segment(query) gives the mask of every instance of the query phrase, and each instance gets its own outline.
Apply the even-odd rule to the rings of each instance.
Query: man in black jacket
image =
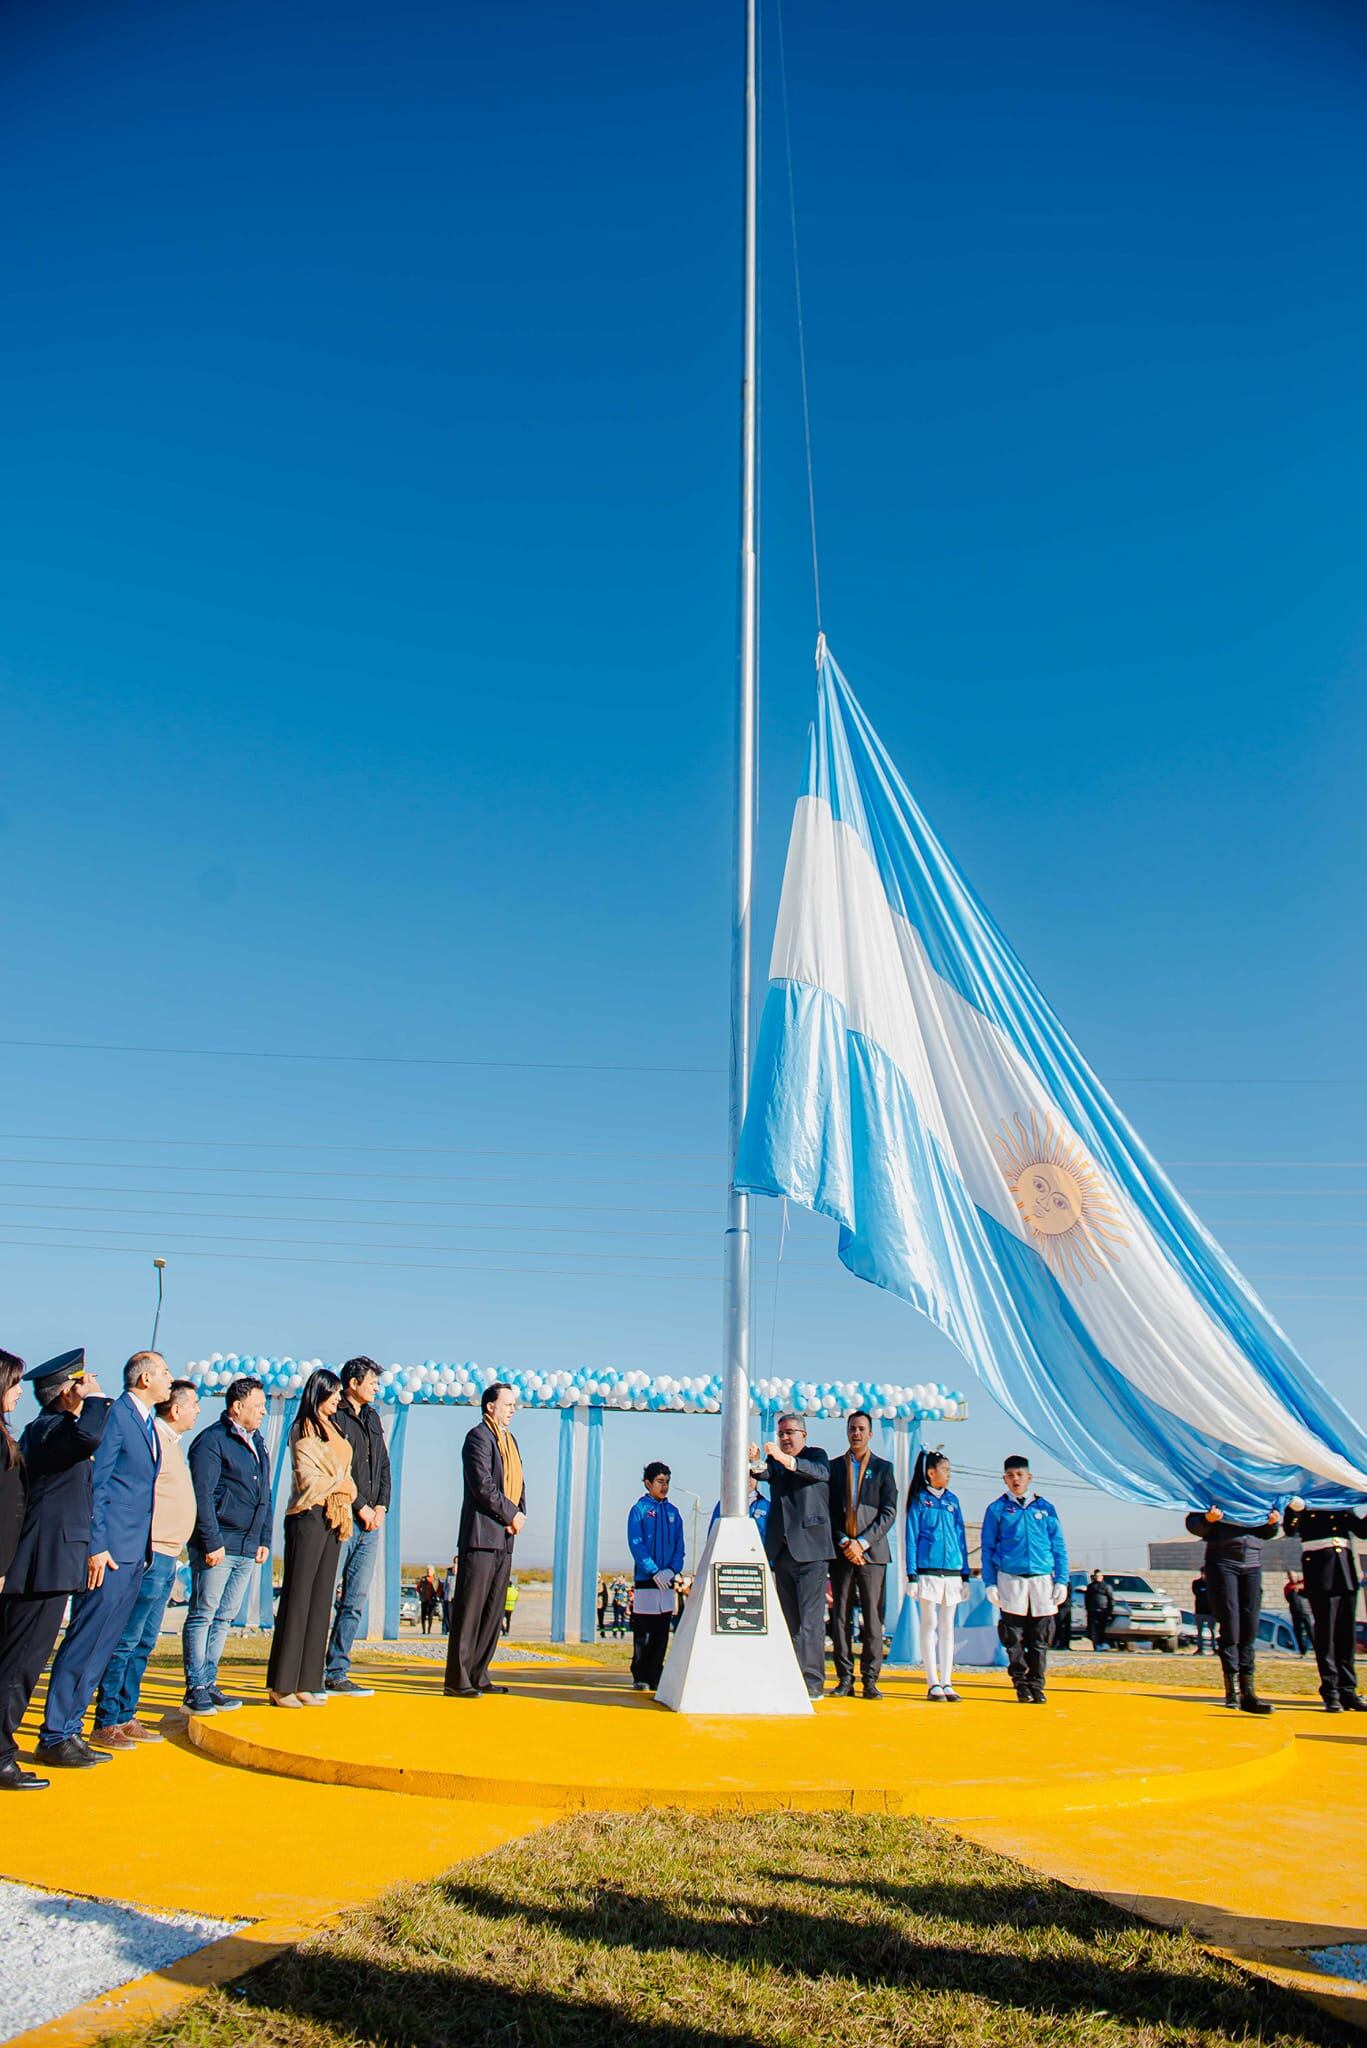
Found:
[[[764,1445],[767,1467],[757,1475],[769,1477],[770,1505],[765,1534],[765,1549],[774,1573],[779,1603],[791,1635],[809,1697],[815,1700],[824,1695],[825,1594],[830,1561],[835,1551],[831,1528],[829,1464],[824,1450],[807,1445],[807,1426],[803,1416],[789,1412],[778,1419],[776,1440]],[[752,1461],[758,1454],[751,1446]]]
[[[526,1501],[520,1452],[509,1426],[518,1399],[512,1387],[497,1382],[486,1388],[481,1398],[481,1421],[465,1437],[462,1456],[464,1492],[458,1539],[458,1569],[450,1627],[444,1689],[447,1696],[473,1700],[483,1693],[506,1691],[488,1681],[488,1670],[500,1632],[516,1536],[524,1525]]]
[[[1361,1579],[1352,1537],[1367,1536],[1367,1517],[1352,1510],[1311,1510],[1298,1500],[1290,1501],[1284,1521],[1284,1534],[1301,1538],[1304,1592],[1312,1614],[1313,1642],[1320,1679],[1320,1690],[1326,1711],[1367,1711],[1367,1705],[1358,1692],[1355,1659],[1355,1616]]]
[[[391,1495],[390,1461],[382,1423],[375,1404],[381,1370],[372,1358],[361,1356],[348,1360],[341,1369],[342,1398],[332,1418],[334,1426],[352,1446],[352,1477],[356,1485],[352,1535],[343,1550],[337,1605],[326,1662],[325,1691],[352,1696],[371,1696],[374,1690],[356,1682],[349,1673],[351,1651],[362,1622]]]
[[[883,1661],[886,1569],[889,1561],[888,1535],[895,1522],[898,1494],[892,1462],[871,1453],[872,1417],[861,1409],[847,1417],[847,1452],[831,1466],[829,1494],[830,1524],[836,1551],[830,1569],[832,1593],[832,1641],[837,1680],[831,1696],[850,1697],[854,1692],[851,1623],[854,1600],[858,1598],[862,1620],[861,1673],[863,1697],[875,1700],[882,1697],[877,1683]]]
[[[48,1783],[19,1767],[16,1733],[59,1632],[68,1597],[86,1590],[90,1577],[93,1457],[102,1437],[112,1403],[101,1396],[97,1379],[85,1370],[84,1352],[78,1349],[46,1362],[26,1375],[42,1410],[19,1439],[28,1487],[23,1523],[0,1597],[0,1790],[42,1789]],[[73,1738],[68,1764],[92,1764],[113,1760],[90,1747],[80,1735]]]
[[[1094,1569],[1084,1591],[1084,1608],[1088,1633],[1095,1653],[1108,1649],[1107,1633],[1115,1610],[1114,1590],[1099,1569]]]
[[[266,1562],[270,1556],[271,1490],[269,1458],[260,1426],[266,1411],[266,1395],[261,1380],[244,1375],[227,1387],[223,1415],[194,1439],[187,1457],[196,1496],[196,1526],[188,1547],[193,1588],[181,1639],[186,1683],[184,1703],[187,1710],[202,1715],[238,1708],[242,1700],[225,1695],[217,1685],[218,1667],[228,1632],[242,1604],[253,1569]]]

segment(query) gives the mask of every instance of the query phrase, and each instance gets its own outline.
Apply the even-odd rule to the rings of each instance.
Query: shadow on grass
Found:
[[[1038,1910],[1029,1904],[1030,1886],[992,1900],[976,1882],[843,1887],[847,1894],[888,1892],[895,1912],[858,1911],[852,1898],[837,1917],[769,1901],[722,1901],[712,1892],[668,1904],[609,1885],[559,1906],[515,1900],[475,1883],[446,1880],[439,1886],[448,1902],[480,1917],[553,1931],[570,1942],[617,1947],[637,1956],[669,1955],[778,1973],[798,1982],[824,1979],[886,1986],[912,1993],[988,1999],[1035,2022],[1103,2013],[1136,2028],[1202,2029],[1233,2038],[1274,2027],[1264,1988],[1256,1998],[1238,1977],[1209,1972],[1194,1952],[1190,1969],[1142,1960],[1142,1951],[1172,1939],[1143,1929],[1120,1910],[1075,1894],[1046,1893]],[[993,1934],[1002,1945],[942,1936],[943,1922]],[[915,1914],[936,1923],[933,1934],[905,1931],[898,1918]],[[1300,2038],[1307,2032],[1303,2009],[1284,2000]],[[1051,1936],[1046,1948],[1025,1953],[1020,1936]],[[1138,1946],[1121,1942],[1137,1932]]]
[[[250,2008],[333,2028],[345,2043],[384,2043],[386,2048],[523,2048],[522,2044],[559,2048],[635,2048],[647,2037],[653,2048],[754,2048],[754,2035],[652,2015],[647,2025],[632,2011],[589,1997],[579,1998],[539,1988],[534,1993],[518,1991],[481,1977],[436,1967],[421,1969],[333,1956],[315,1958],[306,1951],[262,1967],[242,1983],[233,1999],[236,2041],[276,2038],[274,2032],[258,2034],[240,2030]]]
[[[817,2023],[821,2040],[850,1983],[908,1996],[897,2039],[1046,2039],[1055,2027],[1088,2041],[1111,2038],[1117,2022],[1148,2042],[1242,2041],[1346,2044],[1353,2036],[1284,1994],[1194,1955],[1190,1970],[1144,1961],[1144,1945],[1165,1942],[1111,1907],[1066,1895],[1066,1926],[1055,1910],[1025,1924],[1075,1938],[1054,1943],[1048,1952],[1004,1954],[973,1940],[913,1939],[886,1917],[852,1918],[852,1899],[837,1918],[754,1901],[722,1906],[710,1892],[668,1906],[610,1884],[559,1907],[514,1902],[493,1889],[449,1881],[438,1887],[447,1905],[462,1909],[446,1930],[425,1930],[423,1962],[399,1963],[382,1956],[303,1950],[266,1965],[244,1981],[230,2001],[232,2033],[205,2037],[240,2042],[278,2038],[269,2020],[258,2034],[252,2011],[326,2027],[348,2043],[383,2043],[394,2048],[493,2048],[496,2044],[534,2044],[534,2048],[625,2048],[648,2039],[654,2048],[745,2048],[789,2037],[778,2022],[791,2001]],[[1023,1925],[1000,1897],[995,1920],[973,1884],[883,1886],[900,1909],[1015,1934]],[[525,1947],[536,1955],[539,1981],[533,1991],[490,1980],[508,1951],[509,1927],[525,1929]],[[594,1958],[607,1945],[640,1960],[627,1995],[606,1996]],[[754,1979],[754,2006],[736,2010],[736,1966]],[[761,1981],[762,1972],[781,1973],[788,1992]],[[870,2032],[888,2040],[887,2012]]]

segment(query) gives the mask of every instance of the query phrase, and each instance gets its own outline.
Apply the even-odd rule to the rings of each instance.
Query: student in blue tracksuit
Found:
[[[1044,1704],[1047,1651],[1053,1637],[1054,1613],[1069,1593],[1069,1563],[1056,1509],[1034,1490],[1027,1458],[1016,1456],[1005,1459],[1003,1476],[1007,1491],[987,1508],[982,1526],[982,1577],[989,1598],[999,1609],[998,1635],[1007,1653],[1010,1672],[1020,1703]]]
[[[668,1466],[656,1460],[643,1468],[644,1493],[628,1512],[627,1537],[634,1564],[632,1607],[633,1656],[630,1670],[635,1691],[655,1691],[661,1678],[677,1601],[676,1584],[683,1572],[685,1548],[682,1518],[668,1496],[671,1474]]]
[[[906,1553],[909,1590],[920,1602],[922,1646],[930,1701],[958,1703],[961,1699],[952,1686],[955,1614],[970,1579],[966,1530],[960,1502],[949,1488],[950,1461],[942,1451],[919,1451],[910,1486],[906,1522]]]

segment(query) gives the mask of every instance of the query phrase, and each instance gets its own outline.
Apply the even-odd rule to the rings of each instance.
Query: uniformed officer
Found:
[[[1262,1543],[1277,1536],[1281,1516],[1273,1509],[1261,1524],[1234,1523],[1215,1504],[1187,1515],[1185,1525],[1189,1533],[1205,1540],[1204,1572],[1211,1610],[1217,1625],[1217,1646],[1225,1682],[1225,1708],[1261,1715],[1271,1713],[1271,1706],[1256,1695],[1255,1658],[1262,1591]]]
[[[76,1348],[25,1373],[42,1410],[19,1438],[28,1490],[22,1527],[0,1598],[0,1790],[40,1789],[46,1782],[19,1767],[16,1734],[59,1631],[67,1599],[87,1586],[92,1495],[92,1464],[112,1403],[101,1396],[97,1379],[85,1370],[85,1350]],[[110,1760],[88,1749],[88,1762]]]
[[[1367,1704],[1358,1693],[1355,1663],[1355,1615],[1361,1579],[1352,1537],[1367,1536],[1367,1516],[1348,1510],[1312,1510],[1296,1498],[1288,1504],[1283,1526],[1285,1534],[1301,1538],[1303,1586],[1313,1619],[1313,1642],[1319,1673],[1321,1695],[1327,1712],[1367,1711]]]
[[[111,1405],[93,1461],[86,1583],[73,1599],[70,1622],[52,1665],[36,1759],[41,1766],[82,1767],[96,1751],[82,1739],[84,1717],[136,1602],[151,1551],[152,1515],[162,1452],[156,1430],[156,1403],[169,1395],[172,1374],[159,1352],[138,1352],[124,1366],[124,1394]],[[98,1748],[134,1748],[132,1741],[102,1738]]]

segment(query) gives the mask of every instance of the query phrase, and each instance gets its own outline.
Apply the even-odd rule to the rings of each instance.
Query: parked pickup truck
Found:
[[[1155,1647],[1166,1652],[1176,1652],[1182,1639],[1182,1617],[1177,1605],[1138,1574],[1108,1571],[1102,1574],[1114,1593],[1115,1605],[1105,1640],[1115,1649],[1128,1650],[1134,1647]],[[1077,1569],[1070,1574],[1072,1627],[1075,1640],[1087,1634],[1084,1594],[1091,1572]]]

